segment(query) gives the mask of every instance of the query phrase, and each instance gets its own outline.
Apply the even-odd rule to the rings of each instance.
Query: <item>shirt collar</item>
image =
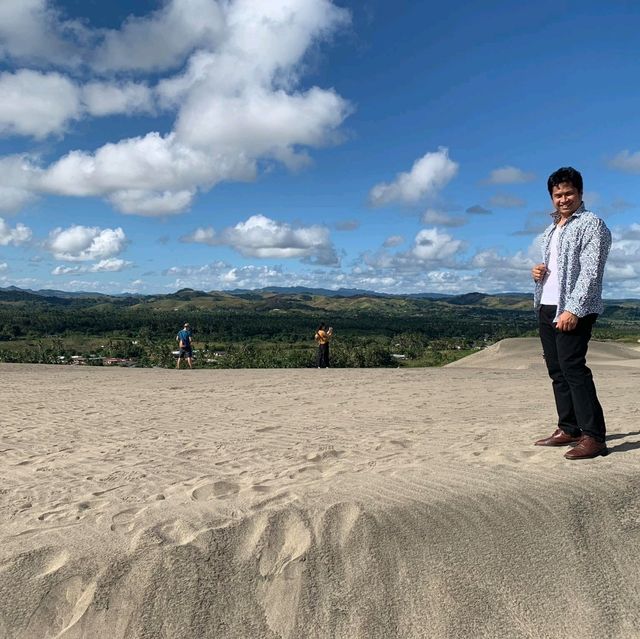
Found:
[[[586,210],[584,203],[585,202],[581,202],[580,206],[576,209],[569,218],[570,219],[574,217],[578,217],[583,214]],[[559,221],[560,215],[557,210],[551,213],[553,219],[554,225]]]

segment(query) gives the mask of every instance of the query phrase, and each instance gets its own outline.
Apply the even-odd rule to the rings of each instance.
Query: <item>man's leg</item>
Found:
[[[179,369],[180,367],[181,357],[179,354],[177,361],[176,368]]]
[[[557,342],[558,336],[563,334],[555,328],[553,321],[556,311],[556,306],[541,306],[539,313],[539,332],[545,361],[549,376],[552,380],[552,385],[558,416],[558,427],[570,436],[577,436],[581,434],[574,406],[573,398],[569,384],[562,369],[559,357]]]
[[[322,343],[319,347],[319,354],[318,352],[319,357],[318,365],[321,369],[326,367],[326,345]]]
[[[590,315],[580,319],[576,328],[572,331],[559,333],[557,340],[558,358],[564,377],[569,385],[573,404],[578,423],[583,433],[591,436],[599,442],[605,442],[606,429],[603,411],[597,396],[596,390],[591,371],[586,365],[586,355],[593,325],[596,319],[597,315]]]
[[[187,359],[188,364],[190,369],[192,369],[193,368],[192,363],[192,357],[190,356],[188,356]]]

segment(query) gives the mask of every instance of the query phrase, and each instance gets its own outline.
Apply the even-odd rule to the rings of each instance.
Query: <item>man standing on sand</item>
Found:
[[[611,245],[611,233],[602,220],[586,209],[582,200],[583,182],[581,174],[572,167],[557,169],[549,178],[547,185],[554,207],[553,222],[545,231],[542,238],[543,262],[533,267],[532,274],[535,283],[534,305],[539,319],[539,329],[545,361],[552,384],[558,416],[558,427],[552,435],[534,443],[539,446],[564,446],[575,443],[574,447],[565,453],[565,458],[573,460],[591,458],[608,453],[605,441],[606,427],[602,408],[598,400],[591,371],[586,365],[586,355],[593,325],[603,309],[602,294],[602,283],[605,264]]]
[[[193,369],[192,362],[192,357],[193,359],[191,340],[192,338],[192,334],[189,323],[185,323],[183,329],[178,332],[176,339],[179,344],[179,354],[176,367],[178,369],[180,368],[181,358],[185,356],[190,369]]]
[[[318,353],[317,360],[318,368],[325,368],[329,367],[329,342],[333,334],[333,328],[326,329],[325,323],[321,323],[316,332],[314,338],[318,345]]]

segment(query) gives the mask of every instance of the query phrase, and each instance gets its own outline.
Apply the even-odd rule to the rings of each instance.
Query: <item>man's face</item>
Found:
[[[551,198],[554,206],[562,217],[569,217],[580,207],[582,200],[582,195],[574,186],[566,182],[564,182],[552,188]]]

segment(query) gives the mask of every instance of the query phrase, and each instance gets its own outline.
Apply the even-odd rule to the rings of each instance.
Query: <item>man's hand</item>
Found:
[[[533,267],[531,272],[533,279],[537,282],[543,279],[547,272],[547,267],[542,263]]]
[[[578,317],[572,313],[568,311],[564,311],[559,317],[556,324],[556,328],[561,331],[566,332],[571,331],[575,329],[578,323]]]

